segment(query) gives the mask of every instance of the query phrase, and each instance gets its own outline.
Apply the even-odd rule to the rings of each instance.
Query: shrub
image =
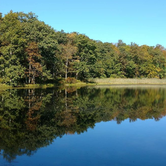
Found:
[[[71,84],[72,83],[76,83],[78,81],[76,79],[72,77],[68,77],[65,81],[67,83]]]

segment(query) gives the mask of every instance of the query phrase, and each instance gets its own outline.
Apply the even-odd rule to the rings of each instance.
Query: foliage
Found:
[[[62,30],[58,32],[48,25],[41,21],[39,21],[36,15],[32,13],[27,13],[19,12],[15,13],[11,11],[3,17],[1,16],[0,17],[0,77],[4,83],[14,86],[18,86],[20,84],[31,84],[49,82],[57,82],[58,78],[74,77],[77,79],[85,81],[90,78],[166,78],[166,50],[162,45],[150,46],[145,45],[139,46],[134,43],[127,45],[120,39],[117,44],[108,43],[104,43],[90,39],[88,36],[74,32],[72,33],[66,33]]]
[[[24,77],[24,68],[21,67],[21,65],[17,66],[15,65],[11,65],[13,66],[9,66],[8,68],[5,68],[5,72],[4,70],[5,76],[3,78],[3,82],[10,85],[15,86],[17,86],[20,80],[20,79]]]
[[[70,84],[75,83],[78,81],[74,78],[70,77],[68,77],[65,81],[65,82]]]

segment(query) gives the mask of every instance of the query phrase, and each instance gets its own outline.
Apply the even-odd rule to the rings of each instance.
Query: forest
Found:
[[[135,43],[128,45],[121,40],[116,43],[111,43],[92,40],[87,36],[78,32],[66,33],[63,30],[57,31],[48,25],[38,19],[38,17],[33,13],[14,12],[12,11],[5,15],[0,14],[0,83],[1,83],[13,86],[18,86],[26,84],[38,84],[64,82],[62,81],[73,82],[77,80],[86,81],[90,78],[166,78],[166,49],[160,45],[152,46],[142,45],[140,46]]]

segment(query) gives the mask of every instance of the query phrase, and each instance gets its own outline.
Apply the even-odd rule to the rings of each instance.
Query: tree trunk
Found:
[[[31,70],[31,66],[29,62],[29,85],[31,82],[31,77],[30,79],[31,75],[30,77],[31,73],[30,75]]]
[[[66,63],[66,68],[65,75],[65,79],[67,79],[68,71],[68,58],[67,56]]]
[[[35,84],[35,68],[33,71],[32,79],[32,83]]]
[[[76,81],[78,78],[78,72],[76,72]]]

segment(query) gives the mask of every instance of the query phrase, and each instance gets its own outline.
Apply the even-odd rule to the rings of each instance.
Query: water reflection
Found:
[[[15,159],[19,155],[25,154],[29,156],[34,154],[41,147],[49,145],[56,137],[61,137],[65,134],[84,133],[89,127],[93,128],[96,122],[115,120],[119,124],[127,118],[131,122],[136,121],[138,118],[143,120],[148,119],[153,119],[157,121],[166,115],[166,89],[162,88],[143,89],[111,88],[96,89],[94,88],[82,88],[78,89],[74,88],[68,88],[64,90],[51,89],[43,90],[39,89],[19,90],[8,90],[0,94],[0,152],[6,160],[11,161]]]

